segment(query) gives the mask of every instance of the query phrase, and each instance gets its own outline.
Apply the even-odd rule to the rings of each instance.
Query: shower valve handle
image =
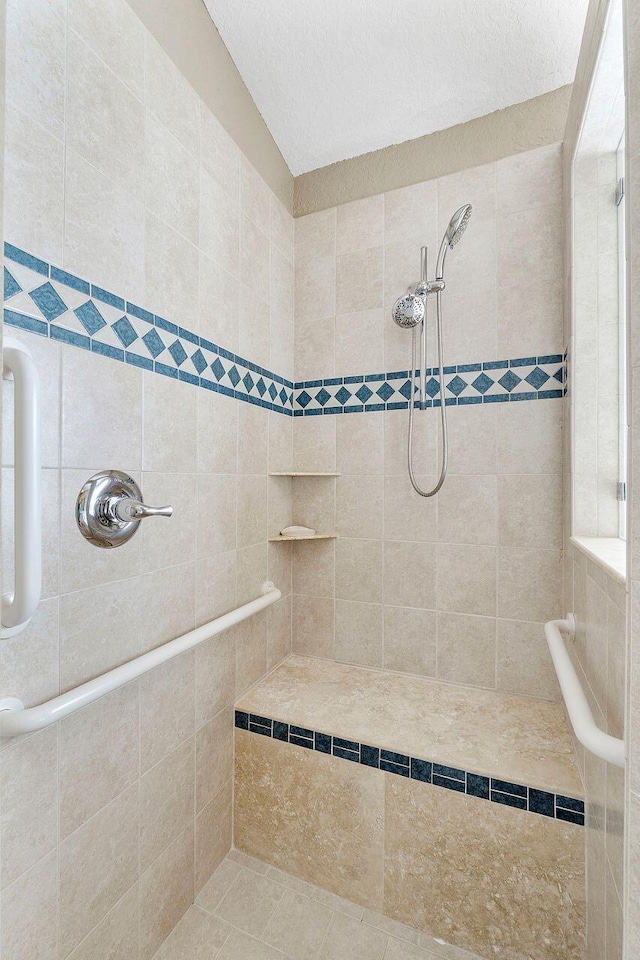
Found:
[[[151,507],[134,498],[123,498],[116,499],[114,510],[119,519],[125,522],[132,520],[139,520],[150,517],[171,517],[173,513],[173,507],[169,505],[161,507]]]
[[[104,548],[111,548],[123,545],[134,535],[142,519],[155,516],[170,517],[174,513],[171,506],[154,507],[144,504],[139,486],[133,478],[124,472],[116,470],[108,470],[94,475],[83,486],[78,495],[76,506],[76,520],[81,533],[91,544]]]

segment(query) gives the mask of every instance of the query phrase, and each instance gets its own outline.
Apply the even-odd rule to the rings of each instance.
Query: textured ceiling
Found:
[[[294,175],[389,145],[422,136],[550,91],[573,81],[588,0],[204,0],[209,11],[254,100]]]

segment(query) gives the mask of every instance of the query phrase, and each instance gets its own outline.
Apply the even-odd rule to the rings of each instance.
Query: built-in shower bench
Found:
[[[584,916],[584,812],[582,784],[573,758],[570,735],[562,705],[294,655],[242,697],[236,706],[235,844],[239,849],[435,937],[485,956],[516,960],[577,960],[582,957]]]

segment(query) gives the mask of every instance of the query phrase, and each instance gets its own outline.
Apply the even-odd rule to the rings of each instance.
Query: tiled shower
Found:
[[[222,124],[207,90],[144,0],[7,0],[4,192],[4,338],[28,348],[37,368],[41,390],[42,596],[26,630],[0,638],[0,696],[19,697],[28,712],[277,590],[276,602],[42,729],[4,740],[0,752],[0,957],[13,960],[335,960],[350,953],[368,960],[632,960],[634,947],[633,897],[638,875],[633,833],[634,691],[628,580],[576,543],[571,519],[576,475],[575,442],[591,355],[575,331],[572,154],[603,30],[604,10],[592,3],[567,122],[527,138],[518,123],[509,148],[471,151],[471,161],[374,191],[368,182],[346,202],[310,198],[295,206],[254,142]],[[411,384],[411,334],[391,321],[392,304],[420,275],[420,246],[427,245],[430,271],[450,215],[465,202],[474,208],[464,239],[448,256],[443,307],[449,470],[443,490],[433,499],[414,495],[407,472],[406,436]],[[172,504],[172,517],[146,520],[123,548],[97,551],[77,531],[77,497],[89,476],[118,469],[135,479],[147,504]],[[587,752],[572,733],[544,629],[573,611],[577,620],[571,658],[597,726],[627,744],[627,771]],[[14,580],[14,388],[5,375],[2,405],[2,581],[5,594]],[[425,486],[437,479],[439,391],[432,324],[427,327],[426,409],[416,411],[415,470]],[[629,414],[628,543],[633,537],[633,439],[637,402]],[[600,394],[620,394],[618,371],[600,366]],[[320,537],[287,542],[279,533],[292,524],[311,527]],[[615,460],[599,433],[599,462]]]

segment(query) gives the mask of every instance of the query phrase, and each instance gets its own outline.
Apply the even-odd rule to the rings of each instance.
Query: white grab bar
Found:
[[[263,586],[263,595],[252,601],[148,652],[45,703],[26,709],[21,701],[11,697],[0,700],[0,734],[2,738],[9,738],[36,731],[48,726],[174,658],[268,607],[281,598],[281,591],[268,581]]]
[[[40,451],[40,389],[37,369],[31,354],[23,344],[7,336],[3,346],[3,379],[13,379],[15,384],[14,399],[14,591],[2,597],[0,637],[14,636],[25,628],[39,603],[41,588],[41,474]]]
[[[566,620],[551,620],[545,624],[545,634],[572,727],[579,742],[589,751],[607,762],[625,768],[625,745],[624,740],[611,736],[599,728],[596,724],[581,684],[565,645],[562,632],[574,637],[575,631],[575,621],[573,615],[569,614]]]

